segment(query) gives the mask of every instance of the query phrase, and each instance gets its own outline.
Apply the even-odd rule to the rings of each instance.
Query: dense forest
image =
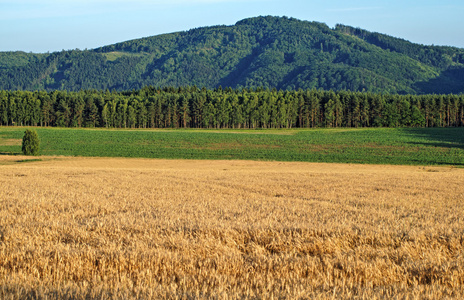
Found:
[[[42,90],[47,91],[58,90],[75,91],[92,89],[121,91],[134,89],[138,90],[146,86],[197,86],[215,89],[221,86],[237,89],[261,87],[282,90],[314,89],[364,91],[376,93],[411,94],[458,94],[464,91],[464,49],[451,47],[425,46],[411,43],[402,39],[343,25],[330,28],[323,23],[303,21],[291,18],[270,16],[245,19],[232,26],[221,26],[207,27],[133,40],[90,50],[75,50],[38,54],[19,52],[0,52],[0,90]]]
[[[430,127],[464,126],[464,95],[406,95],[343,91],[305,90],[287,91],[261,88],[251,89],[218,88],[211,90],[191,86],[162,88],[146,87],[142,89],[123,92],[90,90],[77,92],[59,91],[0,91],[0,125],[80,127],[133,128],[292,128],[337,127]]]

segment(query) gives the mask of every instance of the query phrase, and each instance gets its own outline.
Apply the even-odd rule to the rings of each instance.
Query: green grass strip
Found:
[[[134,129],[127,130],[48,128],[36,128],[41,142],[40,155],[86,156],[101,157],[130,157],[176,159],[228,159],[319,162],[409,165],[441,165],[464,166],[464,128],[378,128],[356,129],[319,129],[267,130],[151,130]],[[16,127],[0,127],[0,155],[16,155],[21,153],[20,141],[26,128]]]

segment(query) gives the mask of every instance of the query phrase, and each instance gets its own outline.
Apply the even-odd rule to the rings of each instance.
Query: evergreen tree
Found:
[[[23,137],[22,142],[22,151],[24,155],[38,155],[39,153],[40,143],[38,135],[36,131],[27,129]]]
[[[420,110],[416,105],[413,105],[411,115],[411,126],[416,127],[423,127],[425,124],[425,118],[423,114]]]
[[[12,92],[0,91],[0,125],[31,125],[71,127],[76,126],[94,127],[137,128],[189,127],[202,128],[285,128],[295,127],[300,128],[324,126],[328,127],[413,126],[431,127],[436,126],[464,126],[464,95],[425,95],[421,96],[366,93],[339,92],[316,90],[280,91],[265,89],[251,90],[247,89],[235,90],[228,88],[221,90],[192,90],[188,88],[178,89],[170,88],[139,91],[106,93],[97,91],[75,92],[36,92],[18,91]]]

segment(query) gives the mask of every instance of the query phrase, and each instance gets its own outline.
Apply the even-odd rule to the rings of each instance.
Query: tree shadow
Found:
[[[454,69],[449,69],[440,73],[438,77],[428,80],[429,81],[418,82],[414,84],[414,89],[421,93],[426,94],[451,94],[449,93],[456,94],[464,92],[464,68],[452,68]]]
[[[23,154],[19,152],[10,152],[0,151],[0,155],[7,156],[18,156]]]
[[[419,140],[417,141],[412,141],[407,143],[414,145],[421,145],[431,147],[451,148],[464,149],[464,127],[455,127],[449,128],[406,128],[401,130],[408,134],[413,136]]]
[[[240,85],[244,86],[246,85],[243,79],[247,77],[252,71],[250,67],[256,57],[260,54],[258,50],[254,49],[251,54],[248,55],[243,58],[234,66],[234,70],[227,75],[219,81],[218,86],[235,86]]]
[[[19,152],[13,151],[9,152],[7,149],[4,149],[0,150],[0,155],[7,155],[14,156],[21,155],[23,154],[20,150]]]

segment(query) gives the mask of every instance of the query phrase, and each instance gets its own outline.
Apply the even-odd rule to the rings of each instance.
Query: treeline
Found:
[[[263,89],[226,89],[218,88],[213,90],[201,89],[193,86],[177,88],[171,87],[162,88],[146,87],[138,91],[116,92],[89,90],[76,92],[60,91],[47,92],[43,91],[0,91],[0,125],[9,126],[103,127],[112,128],[296,128],[333,127],[425,127],[464,126],[464,95],[389,95],[362,92],[310,90],[287,91]]]

